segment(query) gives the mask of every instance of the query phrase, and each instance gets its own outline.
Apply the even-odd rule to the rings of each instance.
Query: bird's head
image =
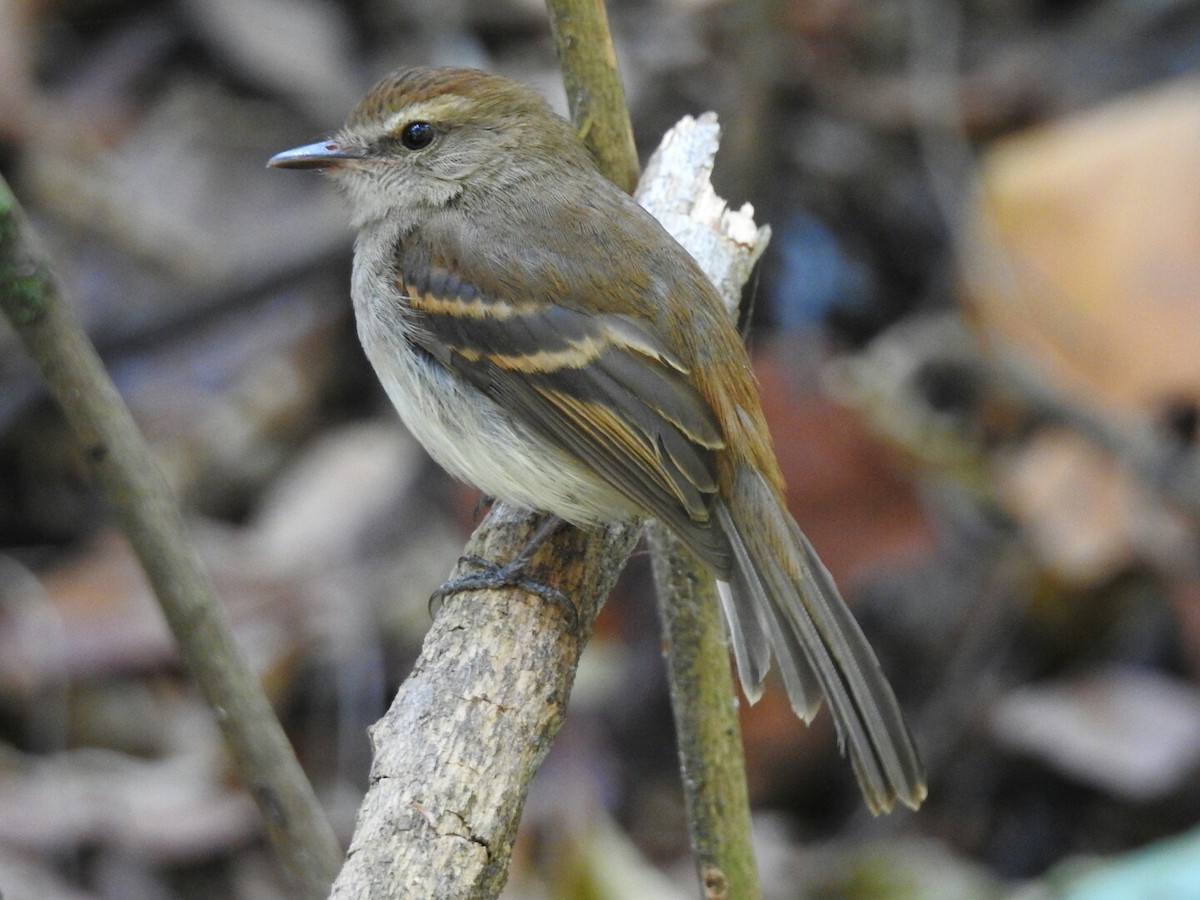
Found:
[[[414,217],[473,193],[503,191],[520,183],[575,166],[591,166],[590,157],[569,124],[550,110],[545,101],[528,88],[502,77],[474,70],[449,68],[419,68],[392,74],[373,87],[351,113],[344,127],[330,139],[279,153],[267,163],[273,167],[322,169],[329,173],[350,198],[356,225],[362,225],[400,211]]]

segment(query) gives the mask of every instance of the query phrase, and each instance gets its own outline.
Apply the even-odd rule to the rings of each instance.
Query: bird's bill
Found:
[[[268,167],[303,169],[319,169],[335,167],[349,160],[362,158],[362,152],[341,147],[335,142],[323,141],[280,152],[267,162]]]

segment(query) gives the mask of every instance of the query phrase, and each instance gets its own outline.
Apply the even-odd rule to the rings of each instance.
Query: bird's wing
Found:
[[[412,340],[441,364],[480,390],[541,436],[575,457],[639,509],[663,522],[721,574],[728,573],[732,560],[728,543],[711,513],[717,481],[715,451],[725,444],[713,412],[688,377],[688,371],[643,319],[629,313],[591,313],[545,299],[519,298],[493,280],[488,289],[481,287],[485,274],[473,282],[418,253],[400,261],[398,283],[406,299]]]

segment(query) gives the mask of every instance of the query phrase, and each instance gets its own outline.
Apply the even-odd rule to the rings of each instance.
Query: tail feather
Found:
[[[915,810],[927,793],[921,765],[892,691],[870,647],[840,595],[826,568],[760,473],[745,466],[739,470],[731,496],[715,510],[734,552],[735,568],[731,579],[732,599],[724,603],[740,676],[750,698],[757,697],[766,668],[763,658],[767,644],[777,660],[792,706],[808,722],[823,696],[831,708],[843,753],[848,751],[863,793],[873,813],[890,810],[897,799]]]
[[[734,602],[724,607],[743,691],[753,704],[761,696],[763,679],[769,670],[772,647],[776,657],[787,661],[778,667],[793,708],[806,724],[811,722],[819,709],[822,697],[816,673],[812,669],[806,653],[796,639],[795,630],[780,619],[781,607],[767,600],[774,592],[764,581],[726,506],[722,504],[716,510],[718,521],[728,536],[735,556],[731,590]],[[741,660],[751,651],[739,647],[739,633],[748,630],[744,623],[752,620],[760,639],[762,660],[752,668],[743,666]]]
[[[761,698],[763,681],[770,667],[770,647],[754,607],[748,603],[753,594],[740,583],[733,585],[719,580],[717,586],[723,612],[728,625],[737,668],[743,691],[750,702],[754,703]]]

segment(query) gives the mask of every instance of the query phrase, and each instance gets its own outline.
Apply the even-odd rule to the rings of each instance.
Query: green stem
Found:
[[[669,681],[692,846],[705,900],[752,899],[761,895],[751,838],[751,822],[734,683],[714,581],[672,534],[655,522],[645,531],[651,548],[655,582],[660,596],[669,600],[659,605],[664,635]]]
[[[592,152],[602,173],[629,194],[633,192],[639,176],[639,163],[624,90],[617,66],[617,59],[603,0],[547,0],[551,30],[554,35],[571,117],[581,137]]]

